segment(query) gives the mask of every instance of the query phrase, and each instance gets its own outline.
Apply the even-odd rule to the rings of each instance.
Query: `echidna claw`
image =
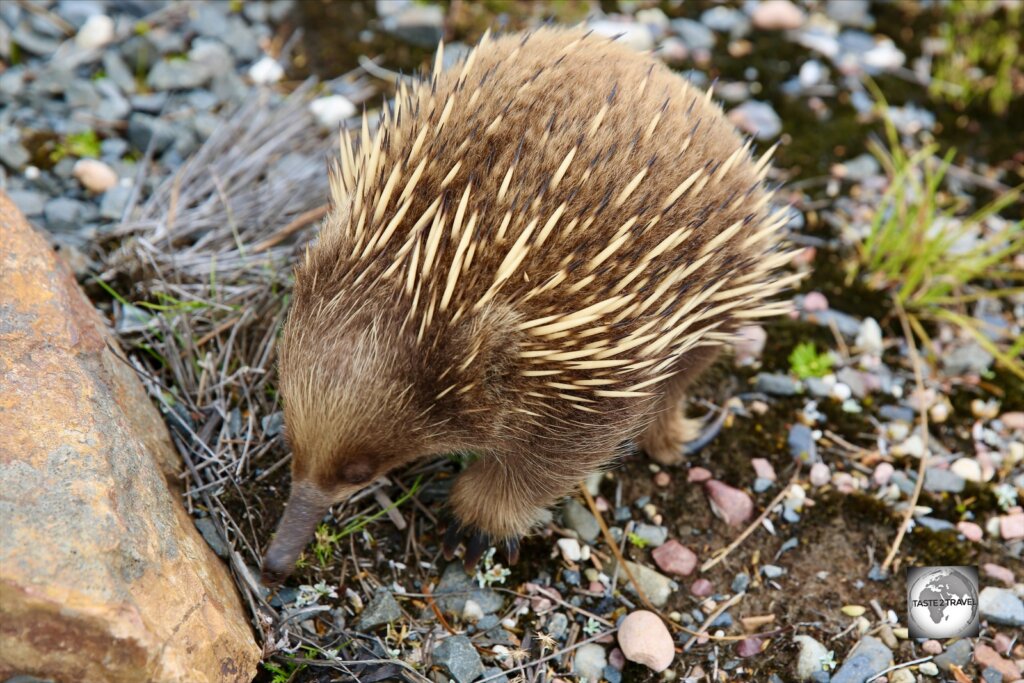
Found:
[[[510,565],[518,562],[520,551],[519,540],[515,538],[507,539],[500,542],[494,542],[489,534],[478,529],[464,526],[455,519],[451,519],[449,523],[442,542],[442,552],[447,561],[453,560],[460,545],[464,545],[463,563],[465,570],[470,573],[474,571],[481,558],[489,548],[494,547],[503,555]]]

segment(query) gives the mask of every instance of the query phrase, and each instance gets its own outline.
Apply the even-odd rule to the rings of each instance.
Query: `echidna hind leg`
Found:
[[[700,347],[688,353],[680,359],[680,372],[664,385],[664,393],[659,411],[639,440],[639,447],[656,462],[663,465],[678,465],[684,460],[684,447],[686,443],[697,440],[701,435],[703,424],[701,420],[685,417],[686,390],[705,370],[713,364],[719,352],[719,347]]]

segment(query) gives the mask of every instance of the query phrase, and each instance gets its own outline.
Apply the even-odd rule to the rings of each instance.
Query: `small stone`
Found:
[[[444,8],[434,5],[422,5],[418,3],[411,3],[395,13],[384,16],[381,21],[381,27],[386,31],[405,41],[424,48],[434,49],[443,36],[444,22]]]
[[[892,672],[889,678],[889,683],[916,683],[916,678],[909,668],[903,668]]]
[[[980,666],[989,667],[996,670],[1002,675],[1004,679],[1011,681],[1016,681],[1021,678],[1022,674],[1020,668],[1012,661],[1004,658],[991,647],[983,643],[979,643],[975,646],[974,653],[974,659]]]
[[[757,477],[760,477],[772,481],[776,481],[777,476],[773,466],[766,458],[751,458],[751,464],[755,471]]]
[[[852,617],[860,617],[866,612],[866,608],[860,605],[846,605],[841,608],[841,611],[846,615]]]
[[[201,87],[209,81],[211,77],[210,69],[201,63],[186,59],[161,60],[151,69],[147,78],[147,84],[156,91],[177,90],[187,90]]]
[[[814,673],[823,671],[823,662],[828,656],[828,649],[812,637],[805,635],[796,635],[793,639],[799,646],[799,651],[796,669],[796,676],[798,681],[808,681]]]
[[[581,548],[578,540],[574,538],[562,538],[557,541],[558,548],[562,556],[566,561],[573,562],[578,562],[581,558]]]
[[[600,526],[590,511],[574,499],[569,499],[561,511],[567,527],[574,530],[584,542],[592,542],[600,535]]]
[[[789,0],[766,0],[756,6],[751,13],[751,20],[756,28],[764,30],[792,30],[800,28],[806,20],[806,14]]]
[[[1014,540],[1024,538],[1024,511],[1018,511],[1009,514],[1000,516],[999,521],[1000,534],[1003,539],[1008,540]]]
[[[1012,590],[990,586],[983,588],[979,596],[979,611],[982,618],[992,623],[1016,627],[1024,626],[1024,603]]]
[[[44,216],[47,226],[51,231],[64,232],[73,232],[81,227],[82,217],[85,211],[85,205],[79,201],[64,197],[58,197],[47,202],[44,208]]]
[[[745,573],[740,573],[735,576],[731,584],[730,588],[733,593],[742,593],[746,591],[750,583],[750,576]]]
[[[754,636],[743,639],[737,646],[737,656],[745,658],[755,656],[761,652],[764,642],[759,638]]]
[[[764,373],[759,373],[756,378],[755,386],[755,390],[761,392],[775,395],[786,396],[792,396],[800,393],[800,386],[798,382],[787,375],[782,374]]]
[[[707,597],[713,593],[713,586],[709,580],[701,577],[692,583],[690,593],[696,597]]]
[[[715,31],[725,33],[737,34],[746,32],[749,28],[749,22],[741,11],[723,6],[715,6],[701,13],[700,22]]]
[[[649,27],[642,23],[627,22],[605,19],[589,22],[588,28],[596,34],[612,38],[638,52],[645,52],[654,48],[654,37]]]
[[[863,353],[875,356],[881,356],[883,351],[883,338],[882,331],[878,323],[872,317],[867,317],[861,323],[860,329],[855,340],[855,344]]]
[[[1024,411],[1003,412],[1000,419],[1006,428],[1012,431],[1024,431]]]
[[[713,512],[730,526],[740,526],[749,520],[753,513],[753,501],[746,493],[717,480],[711,479],[704,483],[705,491],[707,495]]]
[[[27,216],[33,217],[42,215],[47,198],[45,194],[29,190],[9,190],[7,193],[9,197],[22,213]]]
[[[135,148],[141,151],[146,151],[152,141],[155,153],[160,154],[174,143],[177,137],[177,128],[172,124],[164,120],[145,113],[133,113],[129,119],[128,137]]]
[[[626,659],[643,665],[655,672],[660,672],[670,667],[675,655],[674,645],[672,637],[661,618],[651,612],[644,610],[637,610],[626,616],[619,625],[618,641],[623,654]]]
[[[585,680],[596,682],[600,681],[607,663],[606,655],[604,647],[596,643],[589,643],[576,649],[573,665],[573,671]]]
[[[556,639],[561,639],[565,634],[568,628],[568,618],[563,612],[557,612],[553,614],[548,622],[546,630],[547,634]]]
[[[633,533],[645,543],[649,546],[656,547],[660,547],[666,542],[668,534],[668,529],[664,526],[642,523],[634,525]]]
[[[945,492],[954,493],[959,493],[963,491],[965,484],[963,477],[956,473],[951,471],[934,467],[926,468],[925,475],[924,489],[934,493],[941,493]]]
[[[882,641],[874,637],[865,635],[852,650],[842,665],[831,679],[831,683],[861,683],[886,669],[892,662],[892,653]]]
[[[103,194],[100,206],[100,217],[109,220],[120,220],[132,192],[132,188],[125,186],[119,185],[112,188]]]
[[[810,427],[801,423],[794,423],[790,429],[787,438],[787,443],[789,451],[793,458],[805,463],[812,463],[818,460],[815,442],[813,432]]]
[[[328,130],[334,130],[343,122],[356,114],[356,106],[347,98],[340,95],[333,95],[316,99],[309,103],[310,110],[320,126]]]
[[[402,615],[399,605],[390,591],[382,590],[375,595],[360,615],[356,627],[361,631],[368,631],[400,619]]]
[[[101,161],[94,159],[80,159],[74,164],[73,175],[85,188],[92,192],[99,194],[105,192],[116,185],[118,181],[117,173],[109,166]]]
[[[931,655],[938,655],[942,653],[943,649],[941,643],[932,639],[930,639],[923,642],[921,646],[922,651]]]
[[[825,295],[817,291],[811,291],[804,296],[803,301],[803,310],[807,312],[819,312],[828,310],[829,306],[829,302]]]
[[[746,325],[738,328],[736,332],[736,340],[733,346],[737,365],[743,366],[752,363],[761,357],[767,341],[767,334],[765,328],[759,325]]]
[[[463,608],[462,617],[463,621],[470,623],[476,623],[483,619],[485,615],[480,605],[471,599],[467,599]]]
[[[230,550],[213,521],[210,517],[202,517],[194,520],[195,525],[200,532],[206,542],[217,555],[222,558],[228,558],[230,554]]]
[[[264,56],[250,67],[248,74],[250,79],[257,85],[269,85],[280,81],[284,74],[284,69],[276,60],[268,56]]]
[[[738,128],[753,135],[757,139],[762,141],[776,138],[782,131],[782,122],[778,114],[769,103],[756,100],[748,100],[728,112],[727,117]]]
[[[967,521],[962,521],[956,524],[956,529],[968,540],[974,542],[980,542],[984,535],[983,529],[978,524]]]
[[[927,676],[936,676],[939,674],[939,670],[937,666],[932,662],[926,662],[921,664],[918,668],[919,672]]]
[[[761,572],[766,578],[771,579],[781,578],[786,572],[785,568],[769,564],[761,567]]]
[[[676,540],[672,539],[652,551],[652,557],[660,570],[668,574],[679,576],[689,576],[696,567],[698,559],[694,552]]]
[[[668,487],[671,483],[671,475],[663,471],[659,471],[661,472],[656,473],[653,479],[655,485],[661,488]]]
[[[94,14],[88,18],[79,30],[75,37],[75,42],[78,47],[85,49],[93,49],[102,47],[112,42],[115,36],[114,21],[108,16],[101,14]]]
[[[950,671],[952,666],[956,666],[961,667],[965,666],[972,654],[972,645],[970,641],[966,639],[961,639],[947,647],[945,651],[935,657],[934,661],[939,668],[944,671]]]
[[[432,655],[434,664],[443,667],[457,683],[471,683],[483,673],[484,667],[477,651],[468,637],[460,635],[447,638],[439,645],[434,648]]]
[[[805,62],[801,66],[798,73],[798,81],[801,87],[805,89],[813,87],[823,83],[827,81],[829,75],[828,70],[820,61],[811,59]]]
[[[690,483],[701,483],[711,479],[712,475],[710,471],[702,467],[690,467],[687,480]]]
[[[815,463],[811,468],[809,475],[810,483],[817,488],[825,485],[831,480],[831,471],[829,467],[823,463]]]
[[[700,22],[689,19],[682,18],[678,18],[671,21],[672,30],[680,37],[689,50],[711,50],[714,46],[716,42],[716,38],[712,30]]]
[[[988,370],[995,358],[977,342],[972,341],[955,349],[951,352],[943,355],[942,360],[943,368],[948,375],[981,374]]]
[[[641,589],[655,607],[663,607],[676,588],[676,584],[669,578],[647,567],[627,560],[626,563],[632,575],[640,585]],[[635,591],[625,572],[620,570],[619,575],[619,583],[628,583],[630,590]],[[608,573],[615,571],[615,562],[613,561],[609,567]]]
[[[1014,573],[1008,568],[992,563],[986,563],[982,566],[982,570],[986,576],[990,577],[1010,587],[1014,586],[1015,580]]]

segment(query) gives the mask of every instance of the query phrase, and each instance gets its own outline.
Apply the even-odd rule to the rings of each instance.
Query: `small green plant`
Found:
[[[1024,52],[1020,47],[1024,38],[1021,28],[1024,5],[1018,2],[1000,2],[996,0],[953,0],[940,6],[943,16],[939,24],[938,45],[942,46],[935,59],[930,90],[933,96],[944,100],[961,110],[976,102],[985,102],[993,112],[1000,115],[1004,114],[1013,98],[1020,95],[1024,81]]]
[[[627,539],[631,545],[639,549],[643,549],[648,545],[648,541],[638,535],[634,532],[630,532],[627,536]]]
[[[69,155],[81,158],[98,158],[101,152],[101,141],[94,130],[89,129],[81,132],[68,135],[63,142],[57,144],[50,156],[52,162],[57,162]]]
[[[300,665],[292,663],[287,663],[280,665],[270,661],[262,662],[262,665],[272,676],[271,683],[288,683],[296,673],[304,669],[306,665]]]
[[[499,563],[494,562],[495,548],[491,547],[484,555],[481,564],[478,568],[474,577],[481,589],[496,583],[504,583],[507,577],[511,574],[510,570],[504,567]]]
[[[812,377],[822,377],[830,373],[834,364],[834,359],[830,352],[826,351],[819,354],[813,342],[802,342],[793,349],[788,358],[791,370],[799,379],[806,379]]]
[[[943,321],[962,329],[1014,374],[1024,379],[1023,338],[1007,349],[991,341],[966,309],[966,305],[982,298],[999,299],[1024,293],[1024,273],[1014,267],[1013,258],[1024,251],[1024,222],[997,218],[1002,210],[1020,198],[1024,185],[1008,189],[974,212],[967,212],[964,203],[949,196],[942,187],[954,155],[954,149],[937,159],[938,145],[927,145],[918,151],[905,150],[889,117],[884,116],[888,145],[873,140],[869,145],[889,175],[889,186],[875,209],[870,226],[858,246],[859,258],[851,270],[849,279],[862,274],[873,288],[889,292],[907,312],[911,327],[927,348],[932,345],[922,320]],[[870,85],[885,116],[887,107],[876,86]]]

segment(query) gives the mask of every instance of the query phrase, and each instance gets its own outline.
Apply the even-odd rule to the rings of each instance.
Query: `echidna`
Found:
[[[449,503],[454,520],[444,543],[448,559],[464,539],[466,565],[474,565],[488,545],[500,545],[515,561],[519,537],[582,478],[612,461],[621,444],[633,438],[659,463],[677,463],[689,434],[681,407],[685,387],[713,360],[718,348],[741,322],[781,312],[771,298],[792,280],[776,272],[790,257],[777,243],[785,212],[772,212],[763,180],[769,159],[753,162],[749,149],[715,103],[652,58],[580,29],[546,29],[482,41],[459,65],[443,71],[441,49],[431,78],[408,90],[403,86],[372,136],[365,117],[358,146],[342,135],[341,164],[332,171],[333,209],[296,272],[293,300],[281,343],[280,376],[287,435],[294,453],[290,502],[263,563],[267,583],[283,580],[327,509],[392,469],[430,455],[466,451],[480,455],[455,482]]]

